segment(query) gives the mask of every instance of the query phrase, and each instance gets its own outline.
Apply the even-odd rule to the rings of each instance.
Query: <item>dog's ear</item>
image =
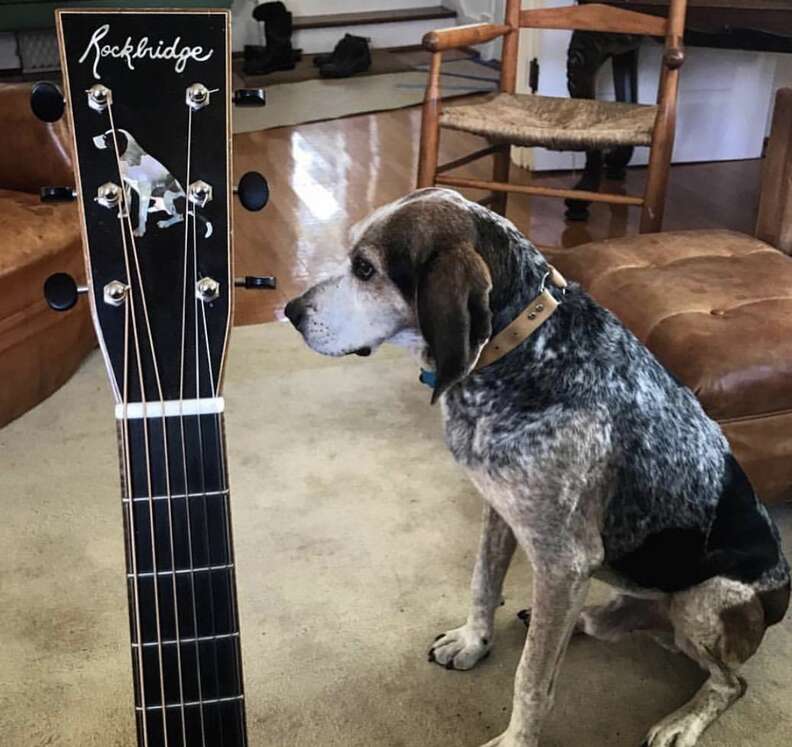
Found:
[[[427,343],[436,368],[436,383],[432,398],[432,405],[450,387],[470,372],[481,348],[491,335],[491,316],[489,308],[489,292],[491,288],[491,277],[486,264],[471,244],[466,243],[452,248],[436,249],[420,269],[417,287],[417,308],[420,331]]]

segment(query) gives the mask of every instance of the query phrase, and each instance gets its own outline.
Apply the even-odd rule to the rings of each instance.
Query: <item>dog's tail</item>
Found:
[[[204,238],[208,238],[212,235],[213,231],[213,226],[211,222],[207,220],[204,216],[199,213],[194,211],[190,211],[191,215],[198,221],[204,225],[205,231]]]

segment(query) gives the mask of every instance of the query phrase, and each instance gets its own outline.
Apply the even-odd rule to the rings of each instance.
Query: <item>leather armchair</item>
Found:
[[[42,295],[43,282],[51,274],[62,270],[84,280],[80,223],[76,203],[42,204],[39,199],[39,187],[46,185],[70,186],[74,184],[71,159],[71,142],[65,120],[46,125],[34,117],[29,108],[30,84],[5,84],[0,86],[0,129],[3,133],[3,146],[0,150],[0,426],[21,415],[60,387],[71,375],[85,356],[96,344],[87,301],[83,300],[69,312],[57,313],[49,309]]]

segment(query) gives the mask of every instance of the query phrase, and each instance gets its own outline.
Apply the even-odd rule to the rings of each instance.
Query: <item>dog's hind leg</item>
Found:
[[[437,637],[429,652],[429,661],[437,663],[449,669],[470,669],[481,659],[488,654],[492,644],[495,610],[500,606],[502,585],[516,546],[516,542],[513,532],[496,511],[485,502],[480,544],[471,584],[472,603],[466,624]]]
[[[716,577],[685,591],[674,594],[670,603],[669,611],[678,647],[709,673],[709,677],[691,700],[652,728],[645,743],[646,747],[693,747],[707,728],[745,693],[747,685],[738,674],[739,667],[754,654],[761,642],[767,623],[761,599],[752,587],[739,581]]]

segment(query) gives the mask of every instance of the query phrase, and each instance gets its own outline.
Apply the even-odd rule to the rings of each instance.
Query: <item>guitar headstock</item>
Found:
[[[76,193],[81,213],[87,284],[95,324],[117,403],[154,402],[219,397],[231,320],[234,288],[231,221],[231,109],[230,12],[221,10],[95,10],[56,10],[66,107],[73,135]],[[259,176],[247,205],[248,209],[260,209],[267,201],[266,182]],[[68,308],[68,295],[79,291],[61,277],[48,290],[59,293],[60,308]],[[39,93],[38,104],[45,118],[57,112],[57,97],[48,90]],[[55,199],[69,190],[62,189],[41,197]]]

